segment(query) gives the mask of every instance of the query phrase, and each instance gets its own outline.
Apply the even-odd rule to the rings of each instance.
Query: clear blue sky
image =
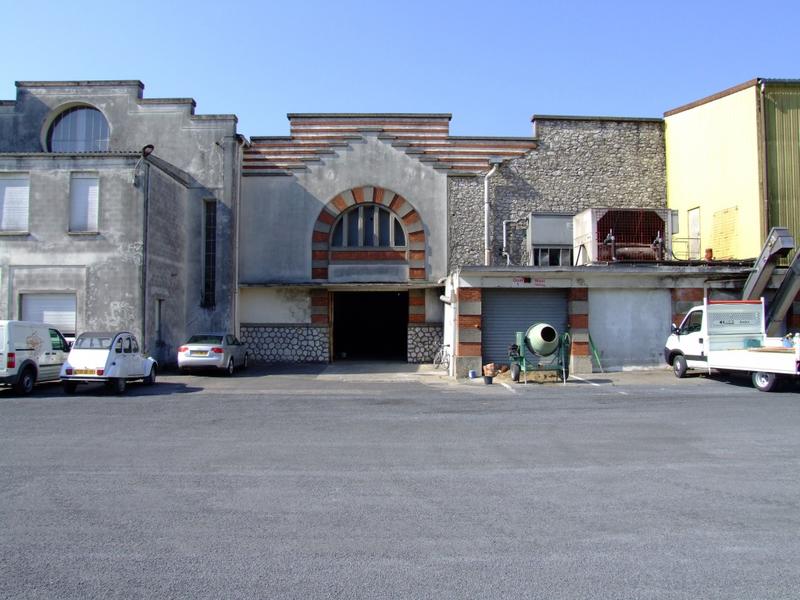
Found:
[[[15,80],[138,79],[145,83],[145,97],[194,97],[198,113],[236,113],[240,132],[248,136],[288,134],[287,112],[450,112],[453,135],[531,135],[530,117],[534,114],[600,115],[657,117],[670,109],[756,77],[800,78],[799,1],[628,2],[550,1],[437,2],[433,0],[373,1],[170,1],[116,2],[0,0],[0,99],[15,99]]]

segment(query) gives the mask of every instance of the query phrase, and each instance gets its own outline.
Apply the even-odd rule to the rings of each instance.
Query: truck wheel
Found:
[[[673,358],[673,369],[674,373],[677,378],[684,378],[686,374],[687,370],[687,365],[685,357],[682,355],[678,355]]]
[[[63,381],[62,386],[64,393],[71,395],[75,393],[78,384],[74,381]]]
[[[763,392],[767,392],[772,391],[776,388],[778,379],[774,373],[760,372],[752,372],[752,380],[754,387]]]
[[[29,395],[33,390],[36,378],[34,370],[27,366],[20,375],[14,387],[15,392],[20,395]]]
[[[515,363],[512,363],[510,369],[511,374],[511,378],[513,382],[519,382],[521,369],[519,364]]]

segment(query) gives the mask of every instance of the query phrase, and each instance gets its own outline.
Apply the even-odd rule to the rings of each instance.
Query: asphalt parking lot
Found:
[[[480,381],[454,383],[433,370],[406,367],[330,365],[279,369],[252,369],[231,379],[212,375],[164,375],[155,387],[131,385],[126,396],[109,395],[100,387],[81,388],[75,396],[64,396],[58,386],[42,386],[26,399],[0,390],[0,598],[796,598],[800,583],[800,435],[800,398],[795,389],[767,394],[755,391],[746,380],[698,377],[677,381],[669,371],[597,374],[561,384],[485,385]]]

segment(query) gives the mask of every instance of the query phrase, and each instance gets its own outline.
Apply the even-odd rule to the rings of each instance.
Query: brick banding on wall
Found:
[[[409,268],[409,280],[427,280],[426,255],[426,239],[424,227],[419,214],[409,201],[401,196],[389,190],[375,186],[364,186],[339,193],[322,208],[313,229],[311,243],[312,256],[311,275],[312,280],[328,280],[328,265],[339,262],[346,263],[355,261],[407,263]],[[395,214],[406,229],[406,250],[383,249],[379,247],[338,249],[331,249],[330,240],[333,227],[340,215],[355,205],[369,203],[379,204],[386,207]]]

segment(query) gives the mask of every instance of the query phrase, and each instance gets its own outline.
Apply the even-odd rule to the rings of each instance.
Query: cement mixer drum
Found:
[[[554,327],[546,323],[538,323],[528,328],[525,337],[525,343],[527,347],[531,352],[540,356],[548,356],[557,350],[559,343],[559,335]]]

